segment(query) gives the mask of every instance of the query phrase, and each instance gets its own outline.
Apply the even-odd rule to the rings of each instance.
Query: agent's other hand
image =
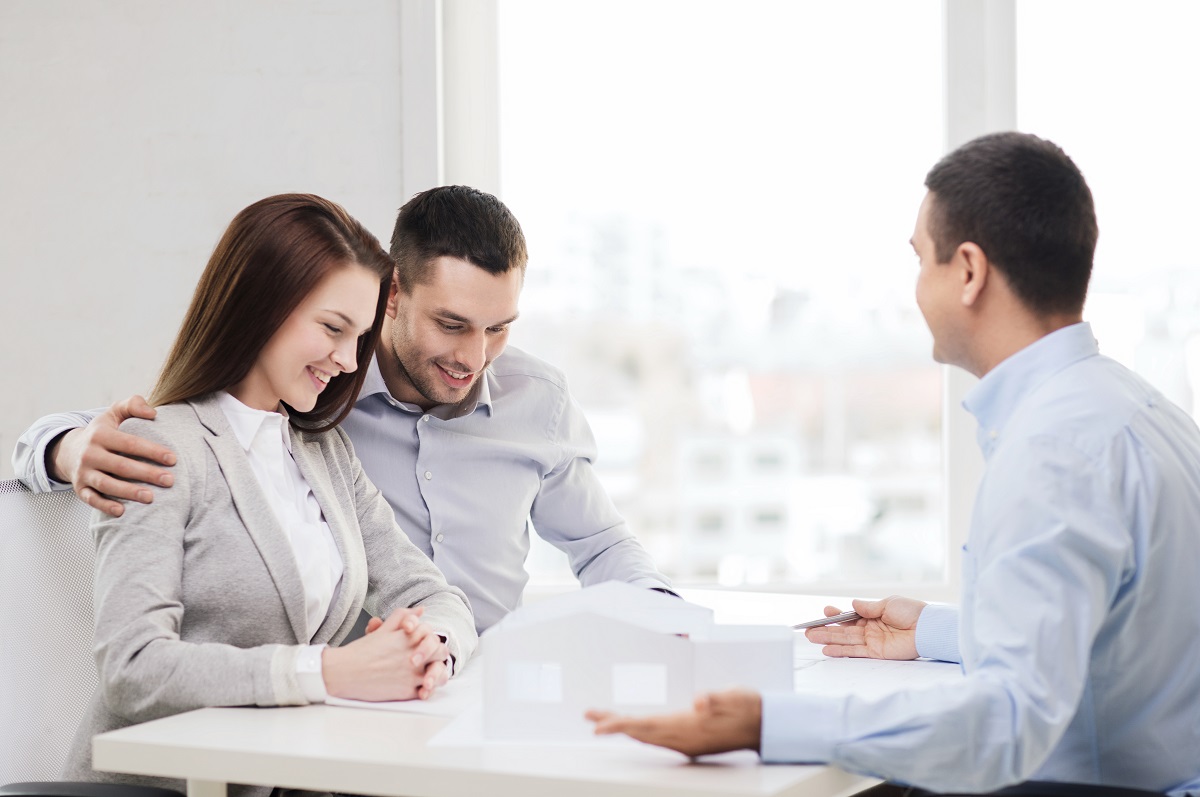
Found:
[[[762,702],[759,693],[739,689],[701,695],[696,698],[692,710],[674,714],[640,717],[621,716],[607,711],[589,710],[584,716],[595,724],[596,735],[621,733],[643,742],[671,749],[692,757],[741,749],[759,750],[761,741]]]
[[[120,516],[124,510],[118,499],[152,503],[153,495],[147,484],[169,487],[174,483],[171,472],[153,462],[172,467],[176,461],[175,454],[167,448],[119,430],[122,421],[134,417],[153,420],[157,412],[141,396],[135,395],[114,404],[85,427],[69,431],[53,442],[47,454],[47,462],[53,479],[71,483],[76,494],[88,505],[113,516]]]
[[[853,609],[863,618],[849,623],[814,628],[806,630],[806,638],[813,643],[824,645],[823,654],[832,657],[864,657],[880,659],[908,660],[917,658],[915,631],[918,619],[927,603],[902,596],[893,596],[877,601],[853,600]],[[825,616],[832,616],[841,612],[837,607],[827,606]]]
[[[413,691],[409,694],[402,690],[401,696],[387,697],[355,697],[356,700],[409,700],[414,698],[428,701],[436,689],[450,680],[450,669],[445,663],[450,654],[440,636],[420,619],[425,607],[418,606],[413,609],[396,609],[385,620],[374,617],[367,621],[366,636],[341,649],[350,649],[380,632],[404,634],[408,641],[407,660],[402,661],[401,666],[406,671],[406,681],[413,681]],[[330,673],[325,670],[325,690],[339,697],[351,697],[332,690]],[[356,688],[349,684],[340,684],[337,688]],[[323,671],[330,659],[323,659]]]

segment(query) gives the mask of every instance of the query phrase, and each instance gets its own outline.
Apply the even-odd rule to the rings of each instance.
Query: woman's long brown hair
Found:
[[[176,339],[159,376],[151,400],[155,406],[183,401],[237,385],[248,373],[265,345],[304,298],[333,270],[356,264],[378,274],[381,289],[371,330],[359,340],[356,371],[335,376],[321,393],[312,411],[300,413],[288,407],[292,425],[315,432],[327,431],[347,416],[357,398],[377,342],[394,264],[376,238],[337,204],[310,194],[284,194],[262,199],[236,215],[216,247],[199,282]]]

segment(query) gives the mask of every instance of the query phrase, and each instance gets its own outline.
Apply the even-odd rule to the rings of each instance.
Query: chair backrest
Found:
[[[60,777],[69,748],[98,680],[91,652],[93,633],[92,579],[94,551],[89,526],[92,510],[69,491],[44,494],[32,494],[17,480],[0,480],[0,784],[18,781],[52,780]]]

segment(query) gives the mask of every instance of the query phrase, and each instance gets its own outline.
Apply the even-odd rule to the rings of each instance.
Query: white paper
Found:
[[[482,704],[482,667],[470,662],[462,671],[436,690],[428,700],[385,701],[379,702],[354,700],[329,696],[326,701],[328,705],[423,714],[437,716],[454,717]]]
[[[547,746],[584,748],[607,747],[624,747],[641,748],[643,744],[626,736],[617,735],[574,737],[570,736],[552,739],[524,740],[501,740],[485,738],[483,728],[483,707],[479,705],[466,710],[430,739],[427,745],[443,747],[490,747],[520,745],[531,746],[539,748]]]
[[[856,658],[825,658],[803,662],[804,666],[798,665],[794,675],[794,690],[801,693],[850,694],[871,699],[895,693],[902,690],[935,686],[952,687],[961,676],[961,668],[959,664],[928,660],[896,661]]]

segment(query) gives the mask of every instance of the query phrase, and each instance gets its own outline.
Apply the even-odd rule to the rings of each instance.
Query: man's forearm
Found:
[[[588,561],[586,565],[575,573],[584,587],[610,580],[616,580],[653,589],[655,588],[672,592],[670,581],[660,572],[648,553],[635,537],[628,537],[610,546]]]
[[[45,492],[69,488],[70,484],[60,480],[62,474],[58,474],[50,459],[56,452],[56,444],[69,431],[86,426],[97,415],[103,412],[102,408],[85,412],[60,413],[43,417],[34,423],[18,440],[13,453],[12,462],[15,474],[27,487],[36,492]]]
[[[58,455],[60,447],[64,440],[73,430],[67,430],[53,437],[45,447],[45,452],[43,458],[43,468],[50,481],[58,483],[69,483],[70,479],[66,476],[58,465]]]

